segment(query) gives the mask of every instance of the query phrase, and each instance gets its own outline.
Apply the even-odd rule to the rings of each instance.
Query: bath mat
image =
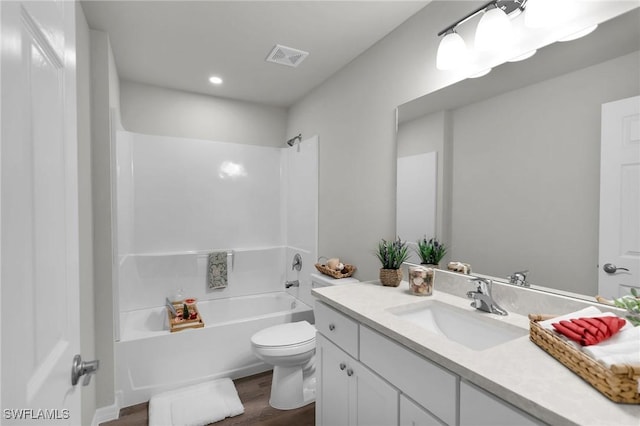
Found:
[[[233,383],[229,377],[207,382],[154,395],[149,401],[149,426],[164,426],[168,425],[181,426],[195,426],[206,425],[244,413],[244,409]]]
[[[209,289],[221,289],[226,287],[228,282],[227,271],[227,251],[223,252],[213,252],[208,254],[208,266],[207,270],[208,284]]]

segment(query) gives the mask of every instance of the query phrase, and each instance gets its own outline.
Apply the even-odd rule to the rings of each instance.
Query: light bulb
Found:
[[[467,47],[463,38],[458,34],[452,31],[444,36],[441,41],[438,48],[436,60],[436,67],[441,70],[451,70],[459,67],[465,63],[467,59]]]
[[[505,12],[495,6],[494,8],[485,11],[480,20],[476,29],[475,38],[475,48],[480,51],[495,50],[505,47],[505,45],[511,42],[511,32],[512,28],[510,19]]]
[[[222,84],[223,80],[220,77],[216,76],[212,76],[209,78],[209,82],[215,85],[217,85]]]

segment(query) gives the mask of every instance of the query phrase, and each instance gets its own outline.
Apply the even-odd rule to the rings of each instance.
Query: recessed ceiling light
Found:
[[[216,85],[222,84],[223,81],[222,78],[221,78],[217,76],[213,76],[209,78],[209,82]]]

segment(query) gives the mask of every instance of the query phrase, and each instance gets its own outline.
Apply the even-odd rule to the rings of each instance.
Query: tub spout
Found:
[[[294,280],[292,281],[286,281],[285,284],[285,288],[295,287],[299,287],[300,283],[299,284],[299,280]]]

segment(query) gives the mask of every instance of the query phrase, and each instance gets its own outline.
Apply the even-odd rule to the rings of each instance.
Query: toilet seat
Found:
[[[264,329],[254,334],[251,338],[252,344],[257,347],[264,347],[268,348],[275,347],[292,347],[303,346],[311,341],[315,341],[316,329],[306,321],[296,322],[276,325]]]
[[[283,324],[269,327],[258,332],[252,336],[251,343],[255,350],[263,356],[276,357],[285,357],[299,355],[308,352],[315,351],[316,344],[315,339],[316,328],[306,321]]]

